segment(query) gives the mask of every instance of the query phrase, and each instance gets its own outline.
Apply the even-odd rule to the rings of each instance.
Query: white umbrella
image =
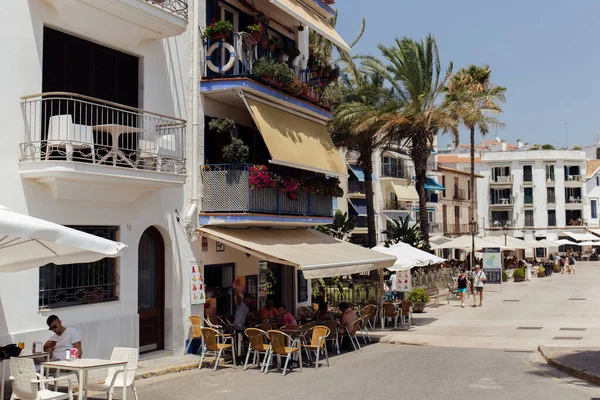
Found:
[[[433,236],[431,237],[430,238],[430,243],[438,245],[441,244],[446,243],[452,240],[453,239],[443,236]]]
[[[13,272],[42,266],[49,263],[64,264],[93,262],[106,257],[117,257],[126,244],[109,240],[44,220],[14,212],[0,205],[0,272]]]
[[[590,241],[587,241],[583,242],[577,243],[577,245],[582,246],[600,246],[600,242]]]
[[[579,245],[578,243],[565,239],[559,239],[561,240],[552,241],[558,245],[562,246],[563,245]]]
[[[546,239],[542,239],[542,240],[537,241],[545,246],[543,247],[550,248],[556,248],[559,246],[554,242]]]
[[[413,247],[405,243],[399,243],[389,247],[379,246],[372,249],[373,250],[383,253],[396,256],[397,259],[393,266],[386,268],[391,271],[399,271],[409,269],[413,267],[420,267],[440,263],[446,261],[444,258],[441,258],[429,253]]]
[[[518,238],[509,236],[504,237],[502,236],[487,236],[481,239],[488,241],[498,244],[507,246],[516,249],[531,249],[535,247],[530,244]]]
[[[459,249],[467,251],[471,251],[472,247],[471,240],[471,236],[461,236],[451,241],[443,244],[437,245],[432,245],[432,249]],[[476,251],[480,250],[484,248],[499,248],[502,250],[511,250],[511,246],[505,246],[489,241],[482,239],[484,238],[475,237],[475,249]]]

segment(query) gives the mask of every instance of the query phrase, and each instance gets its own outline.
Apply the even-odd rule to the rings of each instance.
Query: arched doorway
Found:
[[[138,248],[138,303],[139,325],[139,345],[140,353],[149,351],[160,350],[164,348],[164,320],[165,286],[165,257],[164,242],[161,234],[155,227],[148,227],[141,236]]]

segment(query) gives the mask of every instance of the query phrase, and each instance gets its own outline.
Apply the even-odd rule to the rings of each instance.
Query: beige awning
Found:
[[[396,257],[370,250],[363,247],[339,240],[311,229],[241,229],[211,228],[198,228],[199,232],[239,250],[267,261],[294,266],[301,268],[305,278],[320,278],[358,273],[391,266],[396,262]]]
[[[418,201],[419,197],[417,192],[415,186],[411,184],[407,185],[403,185],[392,183],[392,185],[398,201]]]
[[[330,24],[317,13],[297,0],[269,0],[275,5],[284,11],[297,19],[347,52],[350,52],[351,48],[341,37]]]
[[[251,98],[245,97],[250,112],[264,140],[272,158],[270,162],[275,164],[327,174],[347,176],[347,168],[324,125],[314,121],[266,104]]]

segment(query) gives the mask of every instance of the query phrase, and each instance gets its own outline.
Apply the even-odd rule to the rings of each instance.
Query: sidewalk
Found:
[[[600,385],[600,348],[584,348],[562,347],[552,347],[540,346],[539,351],[546,360],[548,364],[563,372],[597,385]]]

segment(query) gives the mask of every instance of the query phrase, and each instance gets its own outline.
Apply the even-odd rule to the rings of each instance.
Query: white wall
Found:
[[[61,308],[52,311],[60,316],[64,323],[81,330],[85,356],[108,357],[114,345],[137,346],[137,294],[138,242],[144,230],[150,226],[156,226],[161,232],[166,244],[166,263],[165,346],[170,349],[182,349],[186,326],[184,322],[189,314],[189,296],[184,295],[187,281],[186,267],[192,256],[186,233],[176,218],[175,210],[184,215],[188,202],[188,187],[159,190],[145,193],[133,204],[54,200],[47,188],[37,183],[21,179],[19,172],[19,144],[23,139],[24,127],[19,100],[21,96],[42,92],[42,48],[44,24],[56,22],[56,12],[49,3],[39,0],[7,2],[2,14],[0,28],[0,45],[6,57],[1,67],[0,82],[3,89],[0,98],[0,114],[5,132],[0,150],[0,175],[4,189],[0,203],[17,211],[66,225],[112,225],[121,227],[119,240],[128,245],[119,261],[119,300],[114,302]],[[191,114],[189,98],[188,59],[189,45],[188,34],[174,38],[145,41],[136,46],[116,49],[140,56],[142,76],[140,87],[140,107],[163,114],[188,119]],[[51,312],[38,312],[38,270],[0,275],[0,342],[44,340],[49,336],[44,320]],[[114,36],[119,36],[119,23],[104,28],[103,35],[108,28]],[[102,41],[99,36],[91,38],[110,48],[118,41]]]

